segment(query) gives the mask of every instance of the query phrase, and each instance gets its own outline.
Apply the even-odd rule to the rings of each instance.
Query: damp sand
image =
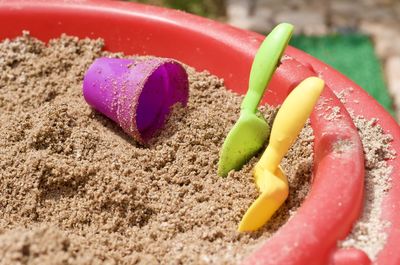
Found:
[[[65,36],[51,41],[46,45],[25,33],[21,38],[0,42],[0,173],[0,264],[234,264],[239,262],[270,236],[293,215],[308,193],[311,175],[313,139],[311,128],[308,123],[281,165],[289,178],[290,194],[284,205],[260,232],[240,234],[236,232],[237,225],[247,208],[258,195],[250,171],[257,159],[253,159],[241,170],[223,179],[216,175],[219,148],[225,136],[238,117],[242,97],[225,90],[223,81],[205,72],[197,72],[188,66],[190,82],[190,99],[187,109],[175,108],[161,134],[147,148],[138,145],[115,124],[92,109],[84,102],[81,92],[83,74],[94,59],[100,56],[122,56],[102,51],[103,40],[80,39]],[[367,125],[363,142],[382,138],[382,132],[368,131],[374,125]],[[264,106],[261,111],[270,124],[277,110]],[[383,149],[387,147],[388,142],[379,142]]]

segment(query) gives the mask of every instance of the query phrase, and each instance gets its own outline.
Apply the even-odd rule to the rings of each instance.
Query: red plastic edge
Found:
[[[365,252],[359,250],[354,248],[349,248],[347,249],[340,249],[336,251],[335,255],[333,255],[332,260],[332,264],[337,265],[370,265],[371,261]]]
[[[226,85],[241,94],[247,89],[248,74],[253,57],[263,37],[257,34],[241,30],[219,23],[177,11],[128,3],[105,1],[73,1],[17,0],[15,1],[0,1],[0,15],[3,21],[7,21],[7,26],[0,28],[0,39],[18,36],[24,28],[30,30],[32,35],[46,41],[63,33],[84,37],[104,37],[109,51],[123,51],[128,54],[150,54],[178,59],[201,70],[205,69],[225,79]],[[285,237],[291,241],[306,226],[311,233],[298,238],[302,244],[307,237],[317,248],[297,249],[309,254],[294,255],[289,264],[322,264],[318,261],[326,260],[334,247],[332,243],[324,244],[326,238],[333,241],[343,237],[349,230],[359,211],[360,192],[354,186],[358,183],[362,186],[361,161],[357,154],[351,159],[338,159],[330,152],[323,151],[326,147],[330,148],[340,135],[347,139],[353,139],[358,150],[357,140],[350,137],[354,129],[345,121],[349,119],[346,110],[341,107],[344,123],[349,126],[345,131],[329,138],[322,135],[323,126],[317,114],[313,113],[313,125],[316,136],[316,162],[318,168],[311,193],[296,215],[263,247],[264,251],[272,252],[267,246],[281,237],[283,243]],[[394,120],[370,97],[360,88],[342,75],[310,56],[293,48],[288,48],[287,54],[296,60],[282,64],[272,81],[266,97],[269,104],[279,104],[299,79],[318,73],[325,81],[328,87],[337,92],[352,86],[355,91],[347,96],[346,108],[368,118],[377,117],[381,126],[394,136],[393,148],[399,153],[400,130]],[[384,201],[383,218],[393,223],[388,229],[388,242],[378,257],[378,264],[400,264],[400,252],[396,251],[400,241],[400,197],[399,158],[388,162],[395,168],[392,175],[392,187]],[[343,212],[349,211],[351,217],[342,217],[348,221],[332,230],[326,229],[320,233],[323,224],[331,224],[331,217],[338,208],[330,208],[324,203],[318,203],[321,199],[325,202],[333,201],[339,193],[341,196],[339,201],[347,205],[351,201],[355,205],[354,209],[339,210]],[[336,171],[349,173],[351,181],[339,188],[346,188],[338,193],[339,185],[347,177],[337,176],[336,181],[329,182],[329,177]],[[342,106],[327,88],[324,96],[334,99],[336,106]],[[334,217],[332,223],[337,222],[341,217]],[[333,168],[332,161],[341,162]],[[315,214],[308,214],[311,208],[315,209]],[[266,265],[267,260],[257,260]],[[357,99],[359,104],[351,103]],[[296,227],[289,224],[297,222]],[[287,65],[290,71],[284,71]],[[296,253],[293,249],[287,253]],[[313,221],[318,223],[314,228]],[[265,255],[262,251],[259,258]],[[314,263],[303,263],[309,260]],[[283,248],[289,249],[285,244]]]

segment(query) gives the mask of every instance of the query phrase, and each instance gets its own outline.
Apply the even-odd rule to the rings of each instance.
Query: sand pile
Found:
[[[83,74],[92,61],[103,54],[101,40],[80,40],[66,36],[50,41],[48,46],[26,35],[13,41],[4,41],[0,46],[0,55],[2,67],[0,105],[1,110],[0,141],[1,179],[0,183],[1,235],[0,256],[5,257],[4,263],[11,263],[15,260],[30,263],[92,263],[96,260],[113,263],[201,263],[230,263],[238,261],[287,220],[290,210],[294,211],[307,193],[312,165],[312,130],[308,124],[283,164],[291,183],[291,196],[285,206],[263,232],[242,235],[236,232],[237,225],[245,211],[258,194],[250,172],[256,158],[242,170],[222,179],[216,175],[219,149],[228,131],[237,119],[241,97],[226,91],[221,80],[205,72],[200,73],[188,68],[190,76],[190,99],[187,109],[175,109],[165,129],[148,147],[139,146],[111,121],[94,111],[84,102],[81,92]],[[273,119],[274,110],[265,108],[263,112],[269,121]],[[59,238],[47,243],[46,238]],[[19,234],[20,240],[14,242]]]

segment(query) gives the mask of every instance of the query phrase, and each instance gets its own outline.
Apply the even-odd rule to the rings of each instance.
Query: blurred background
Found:
[[[337,69],[365,89],[374,97],[399,121],[400,117],[400,0],[242,0],[129,0],[129,1],[161,6],[177,9],[224,22],[237,27],[266,34],[279,22],[289,22],[295,25],[296,33],[290,44],[309,53]]]

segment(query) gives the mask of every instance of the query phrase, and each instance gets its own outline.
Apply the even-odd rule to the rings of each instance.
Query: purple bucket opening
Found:
[[[167,117],[170,112],[173,105],[179,102],[185,106],[187,102],[188,94],[188,87],[187,74],[181,65],[173,61],[169,61],[160,65],[148,78],[144,85],[139,98],[136,113],[136,127],[142,139],[146,141],[152,137],[164,124]]]

